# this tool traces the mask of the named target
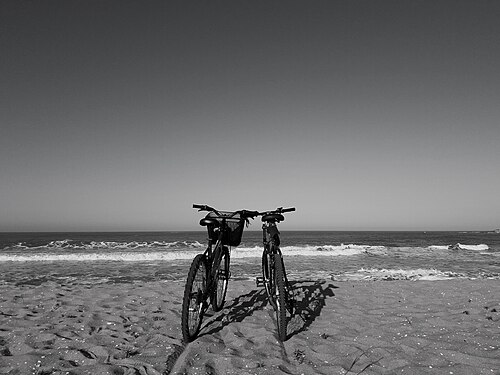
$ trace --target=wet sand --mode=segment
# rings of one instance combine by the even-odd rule
[[[500,283],[496,280],[394,281],[336,281],[312,278],[292,281],[296,296],[296,315],[289,321],[288,340],[282,343],[277,340],[274,314],[266,299],[264,289],[256,287],[252,280],[234,278],[230,282],[224,310],[215,314],[209,311],[198,339],[187,345],[181,343],[180,314],[184,282],[155,280],[129,283],[86,283],[70,279],[62,283],[48,281],[37,284],[0,284],[0,374],[297,374],[500,374]]]

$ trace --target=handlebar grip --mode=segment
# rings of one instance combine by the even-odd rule
[[[296,208],[294,207],[289,207],[291,208],[282,209],[281,212],[283,213],[288,212],[292,212],[296,210]]]
[[[193,208],[199,209],[199,211],[203,211],[216,212],[214,213],[218,214],[218,211],[214,208],[210,206],[206,205],[193,204]]]

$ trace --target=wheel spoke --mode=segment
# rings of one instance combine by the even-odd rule
[[[196,336],[200,327],[204,311],[204,302],[206,290],[206,283],[207,281],[205,261],[202,255],[197,255],[193,261],[189,272],[185,288],[183,303],[181,322],[183,337],[185,341],[192,341]]]

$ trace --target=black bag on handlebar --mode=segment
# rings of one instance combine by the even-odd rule
[[[206,218],[210,218],[215,219],[221,224],[218,229],[211,226],[207,226],[208,234],[210,239],[214,242],[218,240],[219,234],[219,230],[222,230],[222,222],[224,217],[227,225],[227,229],[222,239],[222,244],[228,246],[234,247],[240,245],[245,222],[245,219],[241,217],[240,213],[219,211],[219,215],[213,212],[211,212],[206,215]]]

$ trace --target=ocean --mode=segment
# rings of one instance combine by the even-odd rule
[[[500,279],[500,234],[492,232],[383,232],[281,231],[281,246],[289,279],[327,278],[333,280],[437,280],[463,278],[474,279]],[[47,282],[66,282],[70,280],[92,284],[111,282],[138,282],[150,280],[181,281],[185,280],[191,259],[206,248],[207,232],[168,231],[164,232],[28,233],[0,233],[0,284],[12,283],[37,285]],[[231,277],[251,278],[260,274],[260,259],[262,251],[262,232],[245,231],[240,246],[231,249]]]

